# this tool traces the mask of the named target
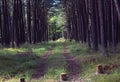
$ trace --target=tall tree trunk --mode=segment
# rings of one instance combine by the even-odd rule
[[[105,41],[105,33],[104,20],[104,16],[103,12],[105,11],[103,11],[104,7],[103,9],[104,5],[103,7],[104,1],[102,0],[98,0],[98,6],[99,14],[100,24],[101,38],[102,52],[103,56],[108,56],[107,50],[107,46],[105,45],[107,45]]]

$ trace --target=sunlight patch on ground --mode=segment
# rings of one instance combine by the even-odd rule
[[[8,48],[4,50],[12,51],[15,52],[13,51],[24,52],[24,50],[22,49],[16,49],[12,48]]]
[[[0,77],[0,82],[3,82],[4,78]]]
[[[4,82],[19,82],[21,80],[17,79],[13,79],[9,80]]]
[[[57,42],[65,42],[66,41],[65,38],[61,38],[57,40],[55,41]]]
[[[0,49],[0,54],[4,55],[9,54],[16,54],[18,52],[23,52],[27,50],[20,48],[22,49],[12,48],[3,48],[5,49]]]

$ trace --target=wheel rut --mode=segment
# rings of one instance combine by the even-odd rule
[[[35,74],[34,73],[32,77],[36,79],[38,79],[42,77],[44,77],[44,76],[48,69],[48,59],[51,54],[52,56],[52,51],[54,50],[50,49],[52,50],[48,50],[47,52],[43,53],[45,54],[41,57],[39,65],[37,66]],[[55,46],[54,45],[54,47],[55,47]]]
[[[79,64],[74,58],[74,56],[73,58],[67,50],[67,46],[66,45],[62,45],[64,46],[63,52],[63,56],[64,56],[67,63],[66,69],[68,70],[70,79],[75,80],[79,78],[80,70],[81,72],[80,68],[81,68]]]

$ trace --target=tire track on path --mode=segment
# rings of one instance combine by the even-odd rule
[[[64,58],[65,57],[67,64],[66,69],[68,70],[70,79],[74,80],[74,81],[76,82],[78,81],[75,81],[76,79],[79,79],[79,75],[81,70],[79,69],[81,68],[79,64],[80,63],[76,63],[78,62],[74,59],[74,56],[73,58],[67,50],[67,47],[64,43],[63,47],[64,45],[63,54]]]
[[[57,46],[55,45],[54,44],[53,48],[44,53],[44,54],[40,60],[40,62],[37,68],[36,67],[36,72],[37,73],[33,74],[33,78],[39,79],[38,78],[44,77],[44,76],[46,73],[48,69],[48,59],[51,54],[52,56],[52,53],[53,49]]]

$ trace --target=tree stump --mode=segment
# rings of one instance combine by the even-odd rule
[[[96,73],[99,74],[103,74],[104,72],[103,66],[100,64],[99,63],[96,67]]]
[[[61,73],[60,77],[60,81],[67,81],[68,79],[68,75],[65,73]]]
[[[26,79],[22,78],[21,77],[20,82],[25,82],[25,80]]]

